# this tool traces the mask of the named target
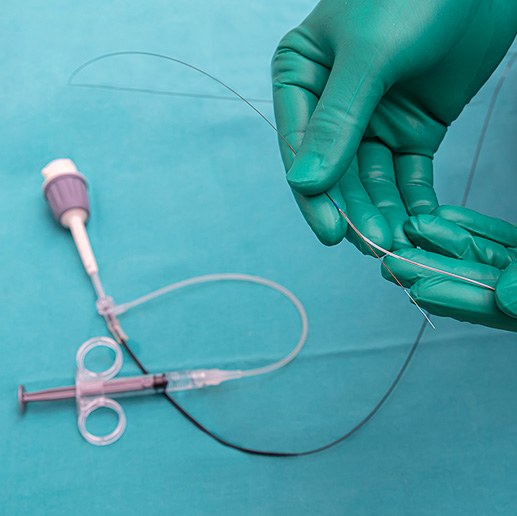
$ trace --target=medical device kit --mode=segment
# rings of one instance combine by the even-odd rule
[[[300,353],[307,338],[308,328],[308,318],[302,304],[294,294],[278,283],[254,275],[231,273],[214,274],[192,278],[174,283],[129,302],[116,304],[112,297],[106,295],[100,278],[98,265],[86,229],[90,211],[86,180],[70,159],[56,159],[43,168],[43,194],[56,221],[71,232],[85,270],[91,281],[97,297],[96,305],[98,313],[104,318],[108,328],[115,340],[104,336],[91,338],[79,347],[76,357],[76,370],[75,385],[48,389],[36,392],[26,392],[21,384],[18,390],[19,404],[23,411],[28,403],[72,399],[76,400],[79,431],[86,441],[95,445],[108,445],[118,440],[126,429],[126,417],[120,404],[112,398],[140,394],[159,394],[166,398],[180,413],[201,430],[221,444],[240,451],[258,455],[283,457],[307,455],[325,450],[341,442],[353,434],[371,419],[388,398],[407,368],[418,346],[418,339],[411,348],[403,364],[391,385],[371,411],[355,426],[345,434],[332,442],[320,447],[300,452],[262,451],[234,444],[211,432],[176,402],[170,393],[216,386],[224,382],[269,373],[287,365]],[[170,292],[198,284],[221,281],[238,281],[259,284],[275,290],[290,300],[297,310],[301,321],[301,332],[298,342],[291,352],[281,359],[269,365],[247,370],[198,369],[150,373],[137,358],[128,344],[128,338],[121,325],[118,316],[133,308]],[[492,286],[403,258],[380,247],[360,233],[345,213],[327,193],[329,199],[346,221],[382,263],[381,257],[375,250],[411,264],[492,290]],[[87,418],[95,411],[102,408],[111,410],[118,416],[118,423],[113,431],[106,435],[96,435],[89,432],[86,427]],[[108,348],[115,354],[113,364],[105,371],[93,372],[84,365],[87,354],[97,348]],[[154,54],[148,54],[176,62],[200,72],[222,85],[253,109],[275,130],[296,155],[296,151],[270,121],[248,101],[228,86],[204,71],[176,59]],[[143,375],[127,377],[116,377],[122,366],[123,361],[122,350],[126,351]],[[383,264],[411,300],[411,295],[400,283],[387,266]],[[428,316],[415,302],[427,321],[434,327]]]

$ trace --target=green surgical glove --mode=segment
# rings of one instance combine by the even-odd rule
[[[449,126],[492,73],[507,51],[517,31],[517,0],[322,0],[302,24],[283,37],[273,59],[272,68],[275,112],[278,128],[298,153],[296,157],[283,140],[279,140],[288,180],[303,215],[320,240],[327,245],[337,244],[346,236],[365,252],[364,246],[323,192],[327,191],[363,234],[386,249],[412,247],[402,228],[409,215],[429,213],[438,205],[433,186],[432,159]]]
[[[509,222],[486,216],[465,208],[450,206],[440,206],[430,215],[418,215],[410,218],[405,225],[405,231],[410,240],[422,249],[400,249],[396,254],[420,263],[470,278],[494,287],[496,292],[414,266],[388,256],[383,260],[405,287],[411,287],[411,295],[420,306],[435,315],[452,317],[459,320],[517,332],[517,227]],[[394,281],[387,271],[383,270],[382,275],[390,281]]]

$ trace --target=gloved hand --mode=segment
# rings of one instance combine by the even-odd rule
[[[395,249],[411,246],[403,231],[403,225],[409,214],[429,213],[437,204],[433,184],[432,159],[448,127],[491,74],[506,53],[517,31],[517,1],[510,0],[322,0],[300,26],[291,31],[281,40],[272,62],[274,105],[278,128],[298,153],[296,157],[283,140],[279,140],[288,180],[303,215],[320,240],[329,246],[340,242],[345,235],[364,251],[363,245],[323,192],[328,192],[363,234],[384,248]]]
[[[430,215],[420,215],[410,218],[404,227],[407,235],[411,241],[422,249],[404,249],[394,253],[411,260],[470,278],[495,287],[493,291],[411,265],[391,257],[387,257],[383,260],[405,287],[410,287],[413,298],[421,307],[436,315],[452,317],[459,320],[517,332],[517,227],[505,221],[483,215],[466,208],[451,206],[440,206]],[[394,281],[387,271],[383,270],[382,275],[390,281]]]

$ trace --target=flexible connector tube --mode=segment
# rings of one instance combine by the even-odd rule
[[[221,375],[221,382],[232,379],[261,375],[274,371],[286,365],[294,359],[300,352],[304,345],[307,338],[308,330],[308,320],[306,312],[302,304],[296,296],[289,290],[285,287],[273,281],[260,277],[246,274],[232,273],[222,273],[200,276],[177,282],[162,288],[129,302],[117,305],[112,308],[112,314],[118,315],[123,313],[130,309],[157,298],[165,294],[184,288],[198,284],[221,281],[241,281],[264,285],[277,291],[290,300],[297,310],[300,316],[302,325],[302,330],[298,342],[291,352],[280,360],[266,366],[245,370],[222,370],[226,374]]]

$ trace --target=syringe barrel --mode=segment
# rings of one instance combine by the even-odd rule
[[[228,376],[228,372],[212,369],[209,370],[202,369],[198,370],[190,370],[176,371],[159,374],[154,374],[131,377],[120,377],[111,379],[107,381],[97,380],[82,382],[79,391],[79,395],[86,397],[100,395],[109,395],[115,397],[158,393],[167,392],[174,392],[197,389],[213,385],[217,385],[223,381],[237,377],[232,371]]]
[[[151,375],[146,375],[127,377],[117,377],[107,381],[97,380],[92,380],[82,381],[78,393],[81,397],[86,397],[104,395],[108,395],[114,397],[124,397],[138,395],[154,394],[158,392],[163,392],[166,382],[164,375]]]

